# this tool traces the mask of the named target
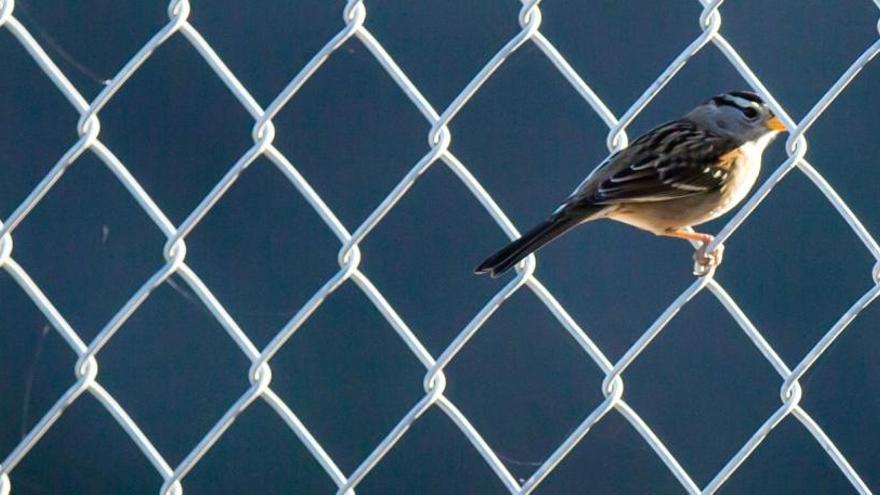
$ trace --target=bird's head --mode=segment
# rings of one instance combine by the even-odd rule
[[[735,139],[743,143],[760,140],[765,142],[778,133],[786,130],[779,118],[774,114],[761,97],[752,92],[744,91],[734,91],[715,96],[692,110],[686,117],[701,126],[721,135]]]

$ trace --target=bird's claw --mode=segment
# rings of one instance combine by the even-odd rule
[[[720,244],[710,253],[706,253],[706,248],[711,241],[710,239],[701,245],[701,246],[694,254],[694,275],[701,277],[707,275],[712,272],[715,268],[721,264],[723,257],[724,249],[724,245]]]

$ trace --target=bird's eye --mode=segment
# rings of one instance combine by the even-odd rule
[[[747,107],[743,109],[742,110],[742,111],[746,118],[750,120],[754,119],[758,116],[758,112],[755,108],[751,107]]]

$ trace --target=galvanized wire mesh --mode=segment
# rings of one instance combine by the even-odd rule
[[[82,394],[89,392],[106,408],[164,480],[160,494],[182,494],[186,476],[242,413],[257,399],[265,401],[287,424],[343,494],[351,494],[429,408],[439,407],[455,424],[511,493],[531,493],[609,411],[617,410],[644,439],[688,493],[715,493],[784,418],[791,414],[806,428],[859,493],[872,493],[857,472],[801,404],[802,390],[798,382],[865,307],[880,295],[880,247],[830,185],[804,158],[807,146],[805,133],[880,50],[880,38],[864,51],[800,121],[794,122],[720,32],[722,0],[701,0],[703,9],[698,21],[700,33],[618,119],[540,30],[542,18],[538,0],[523,0],[519,16],[520,31],[500,49],[441,113],[436,110],[364,25],[368,10],[363,0],[349,0],[342,13],[342,27],[264,109],[188,20],[191,6],[187,0],[173,0],[168,7],[169,22],[140,49],[92,101],[87,101],[15,16],[15,0],[0,0],[0,26],[13,35],[79,114],[78,139],[0,226],[0,267],[11,276],[78,356],[72,384],[0,464],[0,495],[11,493],[10,473]],[[517,238],[518,231],[478,181],[449,149],[452,135],[448,125],[513,51],[533,42],[609,127],[607,145],[610,153],[628,145],[627,126],[695,54],[713,43],[755,91],[762,95],[791,132],[786,144],[787,158],[716,236],[715,246],[729,238],[789,172],[796,169],[806,175],[844,219],[877,261],[872,274],[876,284],[856,301],[794,367],[788,367],[714,276],[714,270],[693,282],[616,362],[611,362],[534,274],[534,255],[522,263],[515,278],[489,300],[439,356],[433,357],[360,268],[360,244],[429,167],[442,163],[454,172],[509,238]],[[663,330],[684,305],[705,289],[715,296],[781,377],[780,406],[706,485],[699,487],[651,428],[625,400],[623,373]],[[444,370],[508,297],[524,287],[533,292],[605,375],[601,390],[605,397],[527,480],[517,480],[467,418],[444,393],[446,382]],[[350,231],[274,144],[273,119],[332,54],[351,38],[358,38],[429,123],[428,150],[361,224]],[[356,284],[425,367],[424,394],[352,473],[343,473],[297,415],[271,388],[271,359],[334,291],[348,282]],[[340,241],[339,270],[305,303],[264,348],[259,350],[186,262],[186,238],[251,163],[266,156],[291,182]],[[253,118],[253,143],[181,224],[175,226],[124,165],[100,139],[100,111],[158,47],[176,35],[186,39]],[[182,278],[250,361],[249,386],[177,466],[171,466],[125,410],[99,382],[98,354],[155,289],[176,274]],[[85,342],[13,257],[14,232],[76,159],[89,151],[102,161],[167,238],[163,254],[167,262],[138,289],[90,342]]]

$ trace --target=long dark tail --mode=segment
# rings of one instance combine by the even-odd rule
[[[586,220],[595,210],[587,211],[579,209],[576,210],[564,210],[552,216],[503,248],[485,260],[473,271],[477,274],[490,273],[493,278],[498,277],[529,255]]]

